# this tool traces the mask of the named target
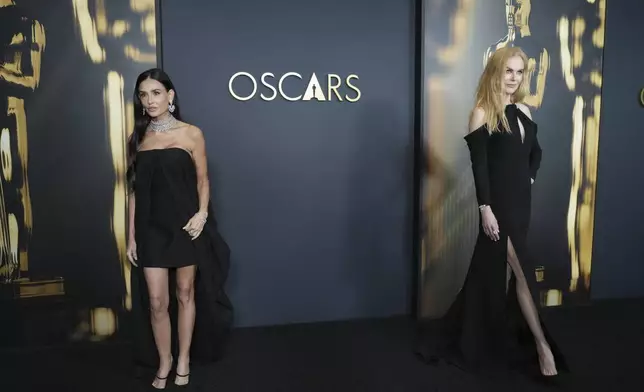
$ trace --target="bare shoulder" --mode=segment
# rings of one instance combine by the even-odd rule
[[[480,128],[484,125],[485,121],[485,111],[483,108],[476,106],[472,111],[470,115],[469,126],[469,133],[473,132]]]
[[[179,126],[178,133],[180,138],[185,140],[192,144],[193,143],[198,141],[204,137],[200,129],[196,126],[185,122],[181,122]]]
[[[528,106],[523,103],[517,103],[516,105],[531,121],[532,119],[531,113]]]
[[[194,125],[190,124],[185,124],[187,125],[186,134],[189,138],[195,141],[198,141],[203,139],[203,133],[200,128]]]

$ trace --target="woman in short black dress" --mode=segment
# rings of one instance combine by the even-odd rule
[[[229,265],[229,248],[218,232],[211,205],[204,137],[199,128],[181,121],[177,93],[169,77],[161,69],[152,69],[142,73],[137,79],[134,96],[135,128],[128,145],[130,161],[127,176],[130,187],[129,206],[129,232],[127,257],[136,268],[132,275],[133,313],[137,319],[134,338],[138,363],[159,366],[152,386],[163,390],[172,367],[176,363],[175,385],[186,385],[189,381],[189,368],[191,359],[214,360],[218,358],[232,317],[232,307],[223,287],[227,277]],[[178,339],[178,350],[171,349]],[[173,309],[178,307],[177,318]]]

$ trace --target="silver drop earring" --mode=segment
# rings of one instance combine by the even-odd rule
[[[145,115],[146,113],[146,111],[144,107],[142,110],[142,114]]]
[[[170,113],[173,113],[175,110],[175,106],[171,101],[168,108],[168,111],[169,109]]]

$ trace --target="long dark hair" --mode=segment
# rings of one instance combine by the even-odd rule
[[[167,91],[174,90],[174,97],[172,102],[176,109],[172,114],[177,120],[182,121],[179,98],[176,90],[169,76],[162,70],[158,68],[154,68],[145,71],[138,76],[135,86],[133,96],[134,124],[134,129],[128,141],[127,149],[128,167],[126,175],[128,188],[132,192],[134,188],[136,156],[140,145],[144,137],[151,118],[148,114],[143,112],[143,107],[139,95],[139,87],[142,82],[147,79],[153,79],[163,84]]]

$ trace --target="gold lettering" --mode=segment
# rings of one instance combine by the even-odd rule
[[[296,96],[289,96],[284,90],[284,82],[289,77],[294,77],[302,80],[302,75],[295,72],[288,72],[279,77],[277,91],[269,79],[274,79],[275,75],[270,72],[262,73],[261,82],[264,86],[272,91],[271,95],[260,94],[261,99],[267,101],[272,101],[277,97],[278,93],[283,99],[293,102],[301,100],[306,101],[315,100],[321,102],[332,100],[334,94],[340,103],[345,99],[351,102],[355,102],[359,100],[361,96],[361,92],[359,88],[351,82],[354,79],[359,80],[358,76],[354,74],[349,75],[346,79],[347,87],[355,92],[356,96],[351,98],[347,95],[343,98],[339,90],[342,85],[342,78],[337,74],[328,74],[327,79],[326,90],[327,96],[325,96],[325,91],[322,87],[316,74],[312,73],[305,90],[303,94]],[[253,75],[247,72],[242,71],[232,75],[228,82],[228,89],[231,96],[237,100],[242,101],[247,101],[251,99],[256,95],[258,87],[257,81]],[[251,93],[243,97],[237,94],[233,86],[236,79],[243,76],[247,77],[251,82],[253,86]]]
[[[284,92],[283,87],[283,83],[286,78],[290,76],[293,76],[299,78],[297,79],[302,79],[301,75],[297,73],[293,72],[288,72],[281,77],[278,84],[279,91],[282,97],[287,100],[290,101],[295,101],[299,100],[302,96],[303,95],[300,95],[296,97],[288,97]]]
[[[346,79],[346,81],[347,87],[355,91],[356,92],[356,96],[355,98],[351,98],[347,95],[345,95],[345,99],[350,102],[356,102],[360,99],[361,95],[361,90],[356,86],[351,83],[351,80],[354,79],[358,80],[360,78],[356,75],[354,74],[350,74]]]
[[[331,99],[331,93],[333,92],[339,101],[342,101],[342,97],[340,95],[337,90],[341,85],[341,79],[339,75],[335,74],[328,74],[327,79],[327,95],[330,101]],[[335,83],[332,81],[335,80]]]
[[[270,89],[273,93],[273,95],[269,97],[266,97],[263,93],[259,95],[261,98],[266,101],[270,101],[276,98],[277,94],[277,90],[270,84],[266,81],[266,77],[270,77],[273,78],[276,76],[272,73],[269,72],[267,73],[262,74],[261,80],[263,85]]]
[[[319,82],[315,73],[313,73],[310,79],[304,94],[302,100],[307,101],[312,100],[310,99],[315,99],[319,101],[327,101],[323,93]]]
[[[244,72],[238,72],[233,75],[229,80],[228,86],[229,92],[234,98],[240,101],[246,101],[252,98],[255,94],[258,88],[257,83],[254,77],[250,73]],[[253,84],[253,92],[246,97],[242,97],[236,94],[232,86],[235,79],[240,76],[245,76],[249,78]]]

